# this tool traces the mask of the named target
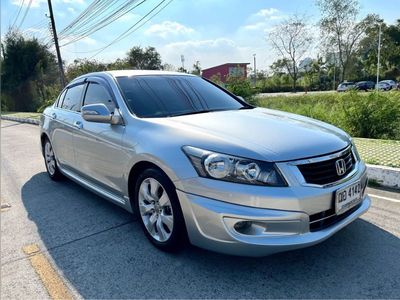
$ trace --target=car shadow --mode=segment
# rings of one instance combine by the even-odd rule
[[[400,252],[400,239],[393,235],[362,219],[357,220],[325,242],[312,247],[261,258],[234,257],[210,252],[191,246],[176,254],[164,253],[153,247],[147,240],[132,215],[70,181],[52,182],[44,172],[33,176],[22,188],[22,199],[30,220],[36,224],[40,236],[52,259],[71,287],[84,298],[394,298],[399,296]]]

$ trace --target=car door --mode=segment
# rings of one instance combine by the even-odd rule
[[[58,162],[62,169],[74,169],[75,165],[75,159],[73,145],[73,135],[76,128],[76,117],[79,116],[82,98],[85,85],[81,82],[67,87],[61,95],[50,117],[53,119],[51,142]]]
[[[77,115],[76,122],[80,124],[80,128],[74,135],[74,140],[75,158],[78,170],[80,175],[93,182],[104,187],[118,195],[122,195],[123,189],[121,185],[122,179],[123,167],[126,162],[121,144],[122,137],[125,130],[125,125],[113,125],[106,123],[89,122],[83,119],[81,115]],[[105,80],[98,78],[88,78],[86,89],[84,96],[83,105],[104,103],[112,113],[117,107],[115,98],[109,85]]]

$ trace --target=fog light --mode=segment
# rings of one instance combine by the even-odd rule
[[[250,235],[259,235],[265,233],[267,229],[267,224],[263,222],[255,221],[251,221],[245,220],[247,221],[240,221],[236,223],[235,223],[233,227],[235,231],[241,234]]]
[[[242,233],[251,227],[251,221],[241,221],[237,222],[234,226],[234,229],[237,231]]]

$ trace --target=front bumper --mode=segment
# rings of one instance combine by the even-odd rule
[[[181,182],[187,189],[177,191],[184,216],[189,238],[192,244],[210,250],[228,254],[244,256],[263,256],[271,254],[310,246],[322,242],[353,221],[368,210],[371,201],[368,195],[363,195],[362,201],[355,207],[327,226],[322,226],[316,230],[310,230],[310,218],[332,208],[335,191],[357,181],[367,182],[365,165],[358,165],[356,174],[343,183],[325,188],[309,186],[304,186],[300,184],[290,186],[286,188],[255,187],[200,178]],[[243,228],[237,224],[244,224]]]
[[[363,200],[357,209],[343,219],[328,227],[315,232],[309,232],[309,216],[305,213],[299,212],[272,210],[240,206],[177,191],[185,217],[186,226],[191,243],[199,247],[222,253],[243,256],[264,256],[279,252],[302,248],[317,244],[325,240],[366,212],[370,206],[371,201],[368,195],[365,195]],[[257,224],[265,224],[267,229],[264,235],[260,234],[252,235],[239,233],[234,229],[233,224],[241,220],[250,220]],[[279,228],[279,232],[274,231]]]

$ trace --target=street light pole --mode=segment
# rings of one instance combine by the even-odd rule
[[[379,78],[380,68],[380,59],[381,43],[381,28],[382,24],[380,21],[379,26],[378,43],[378,50],[377,67],[377,73],[376,86],[377,91],[378,89]]]
[[[257,76],[256,63],[256,54],[253,54],[254,62],[254,86],[256,87]]]

